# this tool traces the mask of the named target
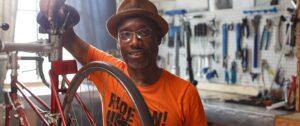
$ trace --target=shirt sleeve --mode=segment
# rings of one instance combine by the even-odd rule
[[[187,88],[186,94],[183,100],[183,105],[184,119],[184,123],[183,121],[184,126],[207,126],[207,122],[206,119],[205,114],[201,100],[197,90],[193,85],[189,85],[188,90]]]
[[[103,51],[96,48],[92,46],[90,46],[87,53],[87,57],[86,55],[83,62],[84,62],[84,64],[94,61],[101,61],[111,64],[115,66],[121,62],[122,62],[122,61],[105,52],[103,52]]]

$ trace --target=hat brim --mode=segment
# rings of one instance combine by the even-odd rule
[[[168,23],[160,16],[141,9],[133,9],[131,10],[119,13],[110,17],[107,22],[106,25],[107,29],[112,37],[116,39],[117,39],[117,29],[119,21],[128,18],[126,17],[135,16],[141,16],[146,17],[153,20],[160,28],[161,36],[160,37],[166,36],[165,35],[168,31]]]

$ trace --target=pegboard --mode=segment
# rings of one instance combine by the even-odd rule
[[[291,5],[288,1],[282,1],[280,5],[276,6],[278,12],[272,13],[260,14],[261,18],[259,27],[258,40],[258,68],[255,70],[260,72],[261,74],[253,81],[250,73],[254,71],[252,61],[253,63],[253,49],[254,37],[253,33],[254,31],[251,22],[255,14],[244,14],[242,10],[234,10],[230,9],[224,10],[220,10],[209,12],[189,13],[188,17],[195,15],[201,15],[202,18],[190,20],[192,31],[194,33],[193,27],[197,24],[201,23],[205,23],[209,24],[211,19],[216,18],[217,32],[214,37],[207,35],[207,37],[194,37],[192,34],[191,43],[191,50],[194,75],[197,81],[207,81],[204,74],[201,75],[201,69],[204,66],[217,70],[218,78],[209,79],[209,82],[221,84],[226,84],[225,77],[225,70],[222,65],[222,25],[225,23],[241,23],[243,18],[247,17],[250,30],[250,38],[242,37],[241,46],[248,48],[248,72],[242,72],[241,60],[235,58],[236,48],[236,30],[228,31],[228,38],[227,42],[228,48],[228,71],[230,71],[230,65],[232,61],[236,61],[237,65],[237,81],[234,85],[239,85],[248,86],[270,88],[272,84],[276,86],[273,81],[278,67],[283,69],[285,74],[281,76],[288,79],[293,75],[296,75],[297,67],[296,57],[294,56],[290,57],[282,56],[286,48],[285,43],[287,36],[285,32],[286,26],[286,22],[281,23],[280,39],[283,46],[282,50],[278,52],[274,52],[275,41],[278,40],[278,36],[276,35],[277,29],[273,22],[271,30],[269,45],[267,50],[260,50],[259,48],[261,35],[265,24],[266,24],[266,19],[272,19],[278,18],[282,15],[286,17],[289,21],[290,15],[285,9]],[[168,38],[161,43],[159,54],[160,57],[159,65],[173,73],[174,73],[174,55],[175,49],[168,46]],[[179,48],[179,62],[180,72],[179,76],[188,80],[188,73],[186,69],[187,67],[186,52],[185,45]],[[267,74],[267,72],[261,73],[261,65],[261,60],[266,60],[274,74]],[[210,60],[208,58],[200,60],[200,55],[211,53],[215,54],[216,61]],[[248,10],[268,9],[273,7],[270,6],[268,7],[261,7],[251,8]],[[216,42],[216,47],[214,48],[208,42],[214,39]],[[262,82],[262,75],[264,75],[264,83]],[[165,18],[169,21],[170,17]],[[202,67],[201,67],[200,62],[202,62]],[[294,48],[294,55],[296,50]],[[280,58],[281,62],[279,63]]]

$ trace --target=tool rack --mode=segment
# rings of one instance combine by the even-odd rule
[[[250,72],[244,77],[242,81],[241,77],[243,70],[239,59],[237,62],[237,81],[235,84],[231,83],[227,84],[224,80],[225,76],[224,68],[222,66],[222,26],[224,23],[231,24],[242,23],[243,18],[247,17],[248,19],[250,33],[249,38],[241,37],[241,47],[247,46],[249,55],[248,62],[248,70],[252,71],[253,41],[253,28],[251,22],[255,14],[244,14],[242,10],[216,10],[218,11],[208,12],[190,13],[190,15],[201,15],[202,18],[198,19],[194,19],[190,21],[191,26],[196,26],[194,25],[205,23],[210,26],[209,21],[215,18],[217,23],[217,31],[214,37],[216,45],[215,49],[210,52],[214,53],[217,60],[211,63],[210,67],[216,70],[218,74],[218,78],[216,77],[210,80],[198,76],[199,68],[197,65],[193,66],[195,78],[198,82],[197,88],[198,88],[201,95],[206,113],[214,114],[212,110],[217,110],[215,109],[208,109],[213,107],[211,102],[207,102],[204,100],[210,99],[212,95],[206,95],[206,91],[222,92],[220,96],[227,94],[236,94],[244,96],[257,96],[261,91],[259,88],[263,83],[260,75],[256,81],[252,81]],[[281,24],[281,31],[278,33],[282,35],[281,39],[276,37],[276,29],[274,28],[275,22],[269,34],[270,38],[267,50],[264,43],[262,50],[259,49],[259,43],[257,47],[259,51],[258,56],[259,57],[258,64],[258,68],[262,68],[261,62],[265,59],[268,63],[268,68],[276,72],[276,68],[281,54],[277,52],[274,52],[275,41],[280,40],[285,42],[285,24]],[[296,35],[297,46],[293,49],[295,53],[294,57],[283,57],[282,66],[285,70],[285,74],[284,77],[289,78],[291,75],[300,75],[300,49],[298,46],[300,43],[300,36]],[[290,15],[286,12],[286,8],[289,1],[285,3],[276,6],[276,13],[266,13],[261,16],[258,34],[259,38],[258,40],[260,43],[260,37],[263,31],[267,19],[274,19],[283,15],[290,19]],[[159,52],[159,56],[164,57],[162,67],[169,69],[169,64],[173,64],[172,60],[174,55],[172,52],[173,48],[167,46],[167,42],[164,42],[160,47],[161,52]],[[236,51],[236,40],[235,31],[228,31],[228,46],[227,50],[228,54],[228,63],[231,63],[235,59]],[[196,57],[201,57],[201,47],[203,43],[192,37],[191,42],[191,52],[194,64],[198,62]],[[188,79],[188,75],[185,71],[186,57],[184,46],[179,48],[179,63],[181,71],[179,76]],[[300,112],[300,78],[297,76],[297,90],[295,110],[293,111]],[[288,114],[292,112],[280,111],[277,113],[272,113],[268,116],[270,120],[264,120],[270,123],[267,125],[272,125],[277,115]],[[235,109],[243,106],[230,108],[232,105],[220,105],[225,107],[216,106],[223,108],[225,113],[229,110],[240,111]],[[249,120],[249,122],[259,120],[260,115],[264,115],[265,111],[259,110],[257,119]],[[265,76],[264,81],[268,82],[267,86],[271,85],[272,80]],[[208,41],[213,40],[209,37],[203,37],[204,41]],[[263,7],[253,8],[253,10],[263,10]],[[300,32],[299,25],[296,31]],[[192,28],[192,34],[196,30]],[[265,74],[270,71],[265,70]],[[214,97],[211,99],[219,99]],[[255,123],[259,125],[259,121]],[[232,66],[228,65],[229,69]],[[207,119],[211,121],[213,120]]]

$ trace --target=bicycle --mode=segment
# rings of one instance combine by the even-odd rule
[[[95,91],[93,86],[92,92],[79,92],[83,89],[89,89],[92,83],[85,79],[93,74],[97,73],[114,78],[117,83],[112,90],[119,90],[123,87],[126,91],[120,99],[125,98],[130,98],[134,107],[138,114],[140,121],[143,126],[153,126],[153,121],[149,111],[143,98],[131,80],[117,68],[107,63],[97,61],[89,63],[81,68],[78,72],[77,68],[77,64],[75,60],[63,60],[62,55],[62,46],[61,37],[65,30],[65,29],[75,26],[79,21],[79,14],[75,9],[66,5],[65,10],[66,15],[64,19],[58,18],[53,22],[48,22],[46,16],[39,14],[37,20],[41,27],[40,31],[49,35],[49,39],[39,41],[32,43],[4,43],[0,41],[0,52],[6,52],[8,55],[1,58],[8,60],[11,71],[11,91],[7,94],[6,104],[5,126],[10,126],[10,120],[9,113],[14,109],[17,113],[16,117],[19,121],[19,125],[26,126],[30,125],[28,119],[25,114],[21,102],[19,102],[18,91],[25,100],[39,117],[43,125],[59,126],[62,125],[66,126],[69,125],[104,125],[108,123],[104,121],[99,122],[99,112],[94,114],[93,103],[88,105],[86,95],[94,97],[95,92],[100,93],[102,108],[107,103],[105,97],[107,93],[105,89],[108,84],[101,84],[101,90]],[[18,59],[37,60],[40,67],[43,60],[39,55],[47,55],[51,64],[49,72],[51,82],[48,86],[51,90],[51,102],[50,107],[47,103],[30,91],[25,85],[18,81]],[[39,57],[18,57],[18,51],[37,53]],[[120,117],[114,117],[110,119],[115,119],[114,125],[122,125],[124,120]],[[24,94],[27,92],[36,100],[36,103],[32,101],[29,97]],[[71,81],[66,77],[71,74],[76,74]],[[73,109],[79,106],[83,110],[77,109],[75,110],[80,112],[80,114]],[[39,69],[42,77],[43,79],[43,72],[41,67]],[[104,110],[100,113],[105,119]],[[44,79],[43,83],[48,83]],[[128,93],[128,97],[124,95]]]

